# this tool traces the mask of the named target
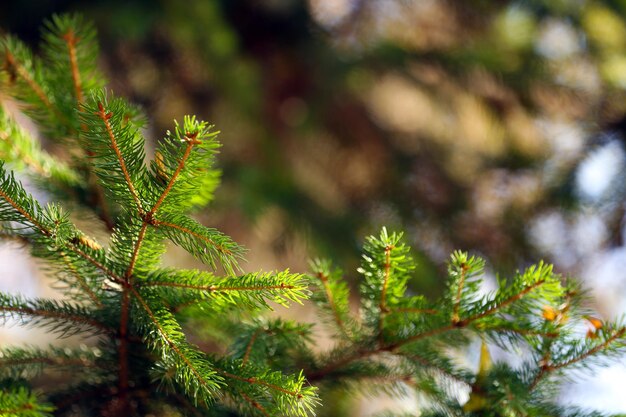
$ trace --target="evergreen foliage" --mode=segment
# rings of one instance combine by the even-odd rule
[[[243,273],[238,265],[245,251],[227,236],[194,220],[191,214],[211,201],[220,173],[212,166],[219,146],[212,126],[191,116],[176,124],[156,149],[154,160],[146,165],[141,112],[101,87],[106,84],[96,68],[95,31],[78,16],[55,16],[45,25],[41,58],[33,55],[20,41],[9,36],[2,39],[5,62],[2,89],[18,101],[52,143],[67,149],[63,159],[51,155],[3,107],[0,111],[0,230],[3,237],[23,242],[46,265],[64,296],[63,300],[34,299],[0,293],[0,319],[24,325],[42,327],[60,336],[85,338],[79,348],[0,347],[0,416],[95,415],[225,415],[296,416],[333,413],[317,406],[321,398],[329,401],[338,392],[388,393],[401,396],[412,390],[424,400],[421,412],[426,415],[594,415],[554,404],[555,386],[573,371],[623,354],[626,328],[620,321],[601,321],[585,307],[583,290],[553,272],[552,267],[541,263],[498,283],[496,291],[483,291],[485,261],[462,252],[453,253],[449,263],[446,293],[435,302],[408,292],[407,285],[416,266],[400,234],[385,231],[366,240],[361,268],[360,307],[357,315],[351,307],[350,287],[328,261],[313,261],[311,277],[287,271]],[[327,351],[319,351],[314,325],[263,316],[273,303],[284,306],[301,302],[311,294],[336,345]],[[164,268],[160,262],[167,240],[179,245],[213,270],[207,271]],[[513,352],[526,352],[522,365],[490,364],[489,345]],[[479,370],[465,369],[456,358],[473,342],[483,340]],[[21,178],[28,178],[63,203],[41,204],[24,188]],[[202,329],[202,348],[193,344],[185,334],[185,324]],[[83,233],[69,214],[87,217],[94,226]],[[60,375],[70,382],[37,389],[43,379]],[[94,238],[104,226],[110,233],[107,245]]]

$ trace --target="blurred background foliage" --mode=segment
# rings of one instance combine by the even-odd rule
[[[498,270],[510,271],[543,256],[551,259],[561,271],[580,273],[581,262],[593,252],[622,245],[623,208],[620,172],[624,164],[623,131],[626,127],[626,29],[624,1],[544,0],[510,1],[378,0],[162,1],[11,1],[3,7],[1,27],[36,46],[41,21],[55,13],[77,10],[96,22],[102,47],[102,66],[112,81],[111,89],[142,105],[150,118],[150,136],[155,139],[184,114],[196,114],[222,129],[224,183],[208,219],[255,247],[262,246],[281,258],[300,246],[306,254],[333,257],[351,271],[362,237],[383,225],[406,230],[422,261],[423,290],[437,290],[436,271],[454,248],[467,248],[484,254]]]
[[[601,301],[600,310],[609,317],[626,312],[626,249],[624,245],[624,192],[626,109],[626,0],[472,0],[323,0],[121,1],[21,0],[2,5],[0,26],[36,46],[41,21],[54,13],[76,10],[97,23],[102,51],[102,64],[114,91],[142,105],[150,118],[149,135],[155,140],[185,114],[195,114],[221,129],[223,181],[213,207],[201,216],[206,223],[220,228],[251,249],[247,270],[288,266],[304,271],[307,257],[328,256],[353,272],[362,238],[383,226],[406,231],[422,267],[415,289],[437,295],[441,284],[437,277],[453,248],[469,249],[490,259],[493,269],[507,273],[542,258],[555,263],[558,271],[583,277]]]

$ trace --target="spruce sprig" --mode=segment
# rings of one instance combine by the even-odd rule
[[[578,285],[555,274],[552,267],[541,262],[507,279],[498,279],[496,291],[483,291],[485,260],[457,250],[448,263],[446,292],[434,301],[411,291],[409,285],[417,269],[401,233],[382,232],[365,240],[358,296],[329,261],[313,261],[311,277],[288,271],[243,273],[239,266],[245,250],[226,235],[197,221],[191,214],[211,201],[220,173],[213,167],[219,146],[213,126],[188,115],[158,142],[153,160],[147,163],[141,127],[146,120],[137,108],[102,88],[107,83],[96,67],[97,48],[94,28],[77,16],[55,16],[45,24],[41,57],[35,56],[22,42],[8,35],[1,40],[4,56],[3,88],[38,124],[39,130],[58,146],[49,151],[16,122],[12,105],[0,107],[0,237],[20,241],[42,262],[64,299],[52,300],[0,293],[0,321],[43,328],[59,337],[83,338],[84,347],[0,347],[0,416],[96,415],[163,415],[164,405],[197,415],[305,416],[320,412],[318,390],[326,400],[342,393],[384,393],[401,396],[412,390],[423,399],[422,415],[524,415],[596,415],[554,405],[555,387],[575,371],[610,361],[626,351],[626,326],[620,321],[601,320],[586,305],[585,295]],[[334,343],[328,350],[321,349],[315,325],[261,315],[275,305],[288,306],[306,299],[311,292]],[[190,270],[165,267],[160,263],[168,241],[181,247],[213,271]],[[489,347],[493,344],[510,351],[528,352],[518,369],[503,363],[490,364]],[[466,369],[454,360],[476,341],[482,342],[479,370]],[[24,177],[62,203],[41,204],[21,181]],[[71,382],[41,387],[39,382],[59,372],[73,374]],[[71,219],[85,216],[84,233]],[[461,391],[470,392],[469,401],[459,403]],[[358,300],[358,312],[350,306]]]
[[[346,288],[328,262],[318,261],[313,264],[313,281],[318,291],[323,290],[326,301],[319,302],[323,314],[332,317],[326,321],[339,334],[345,331],[345,322],[361,323],[349,339],[339,338],[335,347],[315,357],[306,372],[309,381],[321,387],[322,399],[338,390],[345,391],[386,392],[401,396],[410,390],[427,399],[429,404],[422,411],[429,415],[546,415],[558,409],[558,415],[580,415],[580,410],[562,408],[554,403],[554,387],[575,370],[606,364],[626,351],[626,328],[623,323],[598,320],[592,311],[584,306],[585,295],[578,286],[554,273],[552,266],[540,263],[516,274],[510,279],[498,279],[498,289],[492,292],[481,290],[485,264],[484,260],[459,251],[453,253],[448,266],[447,292],[433,303],[420,296],[408,294],[407,284],[415,265],[399,234],[388,233],[384,228],[378,237],[369,237],[364,246],[363,265],[359,270],[364,276],[358,317],[348,309],[337,307],[336,298],[346,304]],[[456,364],[454,358],[477,339],[493,343],[507,350],[527,353],[523,366],[514,369],[503,363],[490,365],[488,345],[483,342],[483,358],[477,373]],[[462,405],[458,402],[459,392],[470,389],[470,401]],[[590,328],[586,335],[580,335],[580,327]],[[323,286],[331,277],[333,285]]]
[[[253,317],[273,302],[285,306],[309,296],[304,275],[286,272],[237,274],[244,250],[231,239],[213,228],[206,227],[189,216],[191,211],[210,202],[220,172],[213,168],[218,145],[212,125],[186,116],[159,145],[149,169],[145,162],[144,139],[140,130],[143,119],[134,107],[100,88],[105,82],[96,68],[95,31],[78,16],[55,16],[45,24],[42,58],[36,57],[20,42],[9,37],[2,40],[7,72],[4,87],[39,124],[40,130],[67,147],[77,143],[87,161],[76,156],[61,164],[46,153],[28,133],[19,127],[8,111],[2,108],[2,138],[0,172],[0,223],[3,235],[24,241],[34,256],[44,260],[52,277],[56,279],[68,300],[31,299],[18,295],[0,294],[0,319],[43,328],[62,336],[87,336],[101,356],[56,348],[2,348],[0,379],[9,389],[0,404],[0,415],[44,415],[52,408],[37,404],[28,383],[9,383],[67,366],[80,369],[74,376],[72,391],[86,394],[78,398],[63,387],[50,387],[45,394],[63,413],[71,400],[85,413],[95,415],[115,413],[139,415],[167,402],[192,404],[202,410],[219,401],[251,414],[267,410],[292,415],[305,415],[317,401],[314,387],[307,386],[300,371],[287,376],[272,369],[204,350],[189,342],[176,314],[181,303],[194,303],[215,316],[234,306]],[[11,169],[26,168],[30,177],[49,175],[50,182],[42,178],[37,184],[54,193],[61,187],[65,197],[81,195],[65,208],[60,204],[42,205],[29,193]],[[167,239],[216,270],[221,268],[226,274],[162,268],[161,261]],[[103,223],[84,233],[70,219],[69,212],[77,206],[84,210],[94,210]],[[106,246],[93,237],[103,226],[111,232]]]

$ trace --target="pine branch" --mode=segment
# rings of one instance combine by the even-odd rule
[[[172,189],[173,186],[185,165],[185,163],[188,159],[194,146],[202,143],[197,138],[199,132],[187,132],[184,139],[187,143],[184,153],[176,169],[172,175],[168,183],[149,213],[150,216],[153,216],[157,211],[161,205]]]
[[[176,244],[184,248],[198,259],[215,269],[218,261],[230,275],[235,275],[235,269],[238,269],[237,263],[243,256],[244,250],[228,237],[214,229],[208,228],[193,220],[185,216],[173,214],[167,214],[161,216],[160,220],[155,220],[152,224],[156,227],[168,238]]]
[[[465,281],[465,277],[467,272],[469,268],[466,263],[462,263],[461,268],[458,286],[456,296],[454,303],[453,311],[452,320],[455,323],[459,322],[460,318],[459,317],[459,311],[461,300],[463,288]]]
[[[235,304],[241,307],[255,308],[268,306],[266,300],[270,300],[286,307],[290,301],[299,303],[307,296],[307,283],[303,275],[290,273],[288,270],[276,273],[252,273],[234,277],[219,278],[210,273],[193,270],[177,270],[165,269],[155,271],[138,283],[139,287],[156,290],[161,295],[173,300],[173,304],[179,304],[193,300],[207,303],[207,308],[214,309],[219,309],[229,304]]]
[[[604,351],[614,347],[624,336],[626,333],[626,327],[619,327],[608,332],[607,336],[603,341],[588,349],[577,353],[576,356],[569,358],[561,362],[552,363],[549,355],[544,356],[538,372],[530,384],[530,391],[534,390],[542,380],[550,374],[560,370],[580,363]],[[621,347],[626,346],[626,340],[621,340]]]
[[[79,369],[86,368],[97,368],[98,350],[93,350],[81,349],[73,350],[66,348],[56,348],[51,346],[47,349],[43,349],[35,347],[27,348],[4,348],[0,350],[0,375],[4,378],[22,378],[26,377],[30,378],[40,375],[47,367]]]
[[[382,288],[381,292],[379,305],[380,313],[379,326],[378,330],[379,336],[379,343],[381,344],[384,342],[383,337],[384,317],[388,314],[389,310],[386,304],[387,288],[388,288],[391,271],[391,250],[395,247],[392,245],[386,245],[384,249],[385,257]]]
[[[315,387],[305,386],[305,380],[303,374],[287,376],[277,372],[249,365],[243,366],[238,362],[231,362],[222,360],[217,363],[216,371],[229,381],[228,388],[233,393],[245,394],[265,408],[271,416],[280,411],[285,416],[299,416],[303,417],[309,414],[318,401]]]
[[[118,145],[118,141],[111,125],[110,120],[113,116],[112,112],[107,112],[102,102],[97,101],[98,111],[96,114],[101,120],[105,128],[111,143],[110,145],[116,155],[125,181],[129,191],[141,215],[143,214],[143,208],[127,167],[125,159]]]
[[[41,144],[17,124],[17,123],[2,104],[0,108],[0,158],[12,166],[19,169],[27,168],[32,180],[39,185],[57,193],[62,191],[66,197],[71,189],[80,187],[80,176],[74,169],[67,164],[62,162],[42,149]]]
[[[99,308],[103,308],[103,305],[99,298],[87,283],[83,277],[72,264],[68,256],[61,252],[62,259],[74,279],[79,285],[82,292],[86,294],[91,301]]]
[[[248,343],[246,347],[244,355],[242,359],[242,365],[245,366],[248,361],[253,346],[256,340],[259,335],[263,330],[261,329],[257,329],[253,334]]]
[[[301,369],[303,364],[314,360],[313,355],[309,347],[312,342],[312,324],[302,324],[280,319],[264,320],[256,320],[250,323],[235,323],[232,333],[236,335],[229,349],[233,358],[241,358],[243,365],[248,363],[263,364],[271,368],[278,367],[282,369]]]
[[[151,196],[153,212],[184,213],[195,207],[205,206],[211,200],[219,178],[219,171],[213,169],[215,155],[219,146],[216,140],[217,132],[211,131],[213,127],[205,122],[198,121],[195,117],[185,116],[182,125],[176,122],[173,131],[168,131],[167,135],[159,144],[155,152],[156,158],[151,164],[151,184],[153,190]]]
[[[140,249],[145,237],[148,225],[148,224],[144,222],[141,227],[136,241],[134,247],[128,267],[125,273],[124,278],[127,283],[130,283],[131,278],[137,261]]]
[[[151,328],[146,334],[146,342],[159,353],[166,368],[173,367],[174,379],[184,390],[189,397],[197,404],[200,402],[209,403],[222,383],[212,365],[198,350],[187,344],[183,334],[174,318],[164,309],[153,310],[139,293],[132,286],[129,290],[147,316],[149,322],[143,325]],[[174,354],[174,357],[170,356],[170,352]]]
[[[11,390],[0,390],[0,416],[5,417],[51,417],[53,409],[49,404],[40,403],[36,395],[29,390],[23,387],[19,387]]]
[[[10,221],[17,222],[37,230],[45,236],[50,236],[51,232],[48,228],[44,226],[41,216],[43,210],[35,200],[30,196],[26,192],[21,185],[15,179],[12,173],[7,173],[2,162],[0,162],[0,221]]]
[[[260,413],[267,417],[270,417],[270,415],[264,407],[260,404],[252,399],[244,393],[240,392],[241,397],[247,402],[255,409],[259,410]]]
[[[87,331],[94,334],[107,333],[111,333],[112,329],[105,324],[93,318],[95,314],[83,307],[75,306],[65,302],[59,301],[40,299],[26,300],[18,296],[11,296],[6,294],[0,293],[0,318],[4,321],[10,318],[14,318],[20,320],[22,325],[35,325],[48,327],[50,331],[59,333],[63,336],[68,336]]]
[[[69,29],[62,37],[65,42],[66,42],[67,46],[70,64],[72,79],[74,86],[74,90],[77,102],[80,104],[82,103],[84,99],[83,95],[80,72],[78,66],[76,48],[77,39],[76,35],[72,29]]]
[[[47,93],[41,83],[41,66],[39,62],[34,59],[23,43],[12,37],[5,37],[2,41],[2,47],[4,51],[6,65],[14,78],[18,81],[13,87],[12,91],[17,97],[22,99],[32,106],[32,110],[36,111],[38,107],[46,111],[46,119],[55,119],[71,130],[71,124],[64,114],[53,104]]]

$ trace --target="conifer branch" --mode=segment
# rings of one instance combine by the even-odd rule
[[[102,332],[109,333],[114,332],[111,328],[96,320],[85,316],[73,314],[67,311],[56,309],[44,309],[28,307],[25,305],[16,306],[12,305],[0,305],[0,312],[5,312],[9,315],[22,315],[33,316],[45,319],[54,319],[73,322],[82,325],[87,325]]]
[[[182,351],[177,345],[169,336],[159,322],[151,309],[143,298],[134,287],[129,287],[133,295],[147,314],[151,322],[157,329],[166,343],[179,357],[182,360],[197,379],[207,390],[211,389],[210,383],[202,375],[196,368],[191,361]]]
[[[124,279],[113,271],[95,259],[72,243],[68,243],[68,248],[80,256],[99,269],[103,272],[115,282],[119,284],[124,283]]]
[[[612,332],[612,335],[603,342],[575,357],[561,363],[549,364],[549,357],[544,360],[537,375],[530,384],[530,391],[534,390],[541,380],[551,373],[578,363],[608,348],[617,340],[623,337],[626,333],[626,327],[621,327],[621,328]]]
[[[0,365],[4,367],[18,366],[22,365],[35,364],[40,364],[62,366],[72,366],[76,365],[81,366],[95,366],[95,364],[86,361],[81,359],[53,358],[46,356],[41,356],[39,357],[32,357],[24,359],[20,359],[0,358]]]
[[[547,338],[557,338],[561,334],[557,331],[545,331],[530,329],[523,329],[511,327],[503,326],[497,326],[493,327],[489,327],[482,330],[488,331],[503,332],[509,332],[518,334],[522,336],[537,336]]]
[[[26,153],[14,143],[12,149],[16,158],[16,159],[20,160],[29,168],[35,173],[41,176],[46,177],[50,176],[49,170],[45,169],[43,165]],[[4,131],[0,131],[0,140],[8,142],[13,141],[8,132]]]
[[[109,120],[110,120],[113,115],[111,112],[107,112],[102,102],[98,101],[97,105],[99,110],[95,114],[100,118],[104,125],[110,140],[112,149],[113,149],[116,155],[127,186],[132,197],[139,211],[140,215],[143,215],[143,208],[134,185],[132,181],[123,156],[118,145],[116,138]]]
[[[178,177],[180,173],[184,167],[186,161],[189,157],[194,146],[201,142],[197,140],[198,132],[193,133],[187,133],[187,136],[185,137],[187,144],[184,154],[179,162],[177,167],[175,171],[172,175],[168,183],[163,191],[157,201],[152,208],[149,213],[150,216],[153,216],[157,211],[171,190]]]
[[[381,353],[388,352],[394,353],[402,346],[416,342],[420,340],[436,336],[451,331],[464,328],[475,321],[497,312],[514,302],[520,299],[531,291],[537,288],[543,284],[546,280],[541,280],[531,285],[527,286],[522,290],[514,295],[506,299],[497,305],[483,312],[462,320],[456,323],[428,330],[407,338],[386,344],[380,344],[377,348],[369,350],[359,350],[334,362],[327,365],[323,368],[307,375],[310,380],[317,380],[325,377],[336,370],[357,360]]]
[[[65,253],[61,251],[61,256],[67,268],[70,272],[83,291],[91,300],[98,308],[102,308],[103,304],[97,296],[89,286],[83,277],[78,272],[74,266],[73,266]]]
[[[74,31],[70,28],[66,33],[61,36],[66,43],[68,51],[71,73],[77,105],[77,109],[80,109],[80,105],[84,102],[84,96],[81,81],[81,76],[78,64],[76,50],[76,44],[78,40]],[[102,211],[101,218],[110,230],[113,228],[114,223],[111,217],[108,206],[104,197],[104,193],[100,184],[94,181],[94,190],[98,205]],[[89,178],[90,180],[94,179],[93,170],[89,169]],[[93,152],[87,149],[85,149],[87,156],[93,156]],[[84,130],[88,127],[83,123],[81,127]]]
[[[210,293],[217,292],[226,292],[231,291],[235,292],[246,291],[264,291],[282,289],[288,290],[295,289],[296,285],[287,284],[283,283],[275,285],[242,286],[227,286],[211,285],[207,286],[187,284],[184,283],[170,282],[148,281],[148,282],[137,284],[141,287],[149,287],[153,286],[162,287],[167,287],[189,289],[208,292]]]
[[[317,272],[317,276],[322,283],[325,292],[326,298],[333,313],[334,319],[338,327],[344,335],[348,335],[344,324],[337,309],[332,292],[328,283],[328,276],[321,272]]]
[[[439,314],[439,311],[435,309],[425,308],[400,307],[396,307],[398,308],[391,308],[389,312],[390,314],[397,313],[410,313],[427,314],[434,315]]]
[[[269,383],[260,379],[253,377],[245,377],[239,376],[218,368],[215,368],[217,372],[227,378],[233,379],[239,381],[248,383],[254,385],[259,385],[264,386],[278,392],[292,396],[299,399],[303,398],[302,392],[288,390],[275,384]]]
[[[461,266],[461,273],[458,285],[456,296],[453,307],[452,320],[453,323],[456,323],[460,321],[459,315],[459,311],[462,295],[463,288],[465,281],[465,276],[468,270],[468,265],[462,262]]]
[[[270,417],[270,415],[266,409],[260,404],[251,398],[243,392],[239,392],[239,393],[242,397],[247,402],[254,408],[258,410],[262,414],[267,417]]]
[[[90,369],[98,368],[105,369],[97,361],[97,356],[90,352],[83,350],[69,350],[66,348],[59,348],[41,349],[33,347],[34,348],[4,348],[0,350],[0,380],[3,378],[16,378],[33,377],[43,373],[46,367],[73,368],[78,368],[86,372]]]
[[[252,350],[252,348],[256,340],[260,333],[264,331],[263,329],[259,328],[252,335],[246,347],[244,355],[242,359],[242,366],[245,366],[248,360]]]
[[[4,199],[8,203],[28,221],[37,229],[46,236],[50,236],[52,233],[39,222],[29,213],[22,207],[15,202],[11,197],[0,188],[0,198]]]
[[[127,283],[130,283],[131,276],[132,276],[142,243],[145,237],[146,231],[149,224],[144,221],[141,227],[136,241],[134,247],[129,264],[125,274],[124,278]]]
[[[525,295],[541,286],[546,283],[546,279],[542,279],[526,287],[522,290],[516,294],[501,302],[497,304],[485,311],[473,316],[469,318],[463,319],[456,323],[456,325],[461,327],[465,326],[470,323],[490,315],[496,313],[511,304],[519,300],[525,296]]]
[[[455,374],[431,361],[421,356],[414,353],[401,352],[400,355],[412,361],[418,362],[425,367],[434,369],[443,375],[458,382],[460,382],[466,385],[470,385],[470,382],[460,376]]]
[[[81,83],[81,79],[76,54],[76,45],[77,39],[73,30],[69,29],[66,33],[62,35],[63,40],[65,41],[67,45],[70,64],[72,79],[74,87],[76,99],[78,104],[83,103],[83,93]]]
[[[183,226],[172,223],[161,221],[154,221],[154,225],[158,227],[161,226],[167,227],[181,231],[207,243],[214,247],[217,250],[225,255],[229,256],[233,255],[232,251],[225,247],[216,243],[215,241],[208,237],[195,232],[192,230]]]
[[[21,77],[35,94],[46,108],[55,114],[62,122],[68,126],[70,126],[69,122],[66,117],[62,114],[56,106],[54,106],[43,89],[30,75],[21,63],[19,63],[15,56],[9,51],[7,49],[5,54],[7,62],[15,71],[15,73]]]
[[[379,336],[379,342],[381,345],[384,341],[383,329],[384,327],[384,319],[389,310],[386,305],[386,299],[391,269],[391,262],[390,258],[393,247],[392,245],[386,245],[384,249],[385,254],[385,258],[382,287],[379,306],[380,313],[378,334]]]

